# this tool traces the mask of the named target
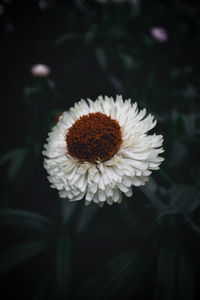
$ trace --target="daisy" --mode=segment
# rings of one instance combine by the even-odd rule
[[[116,96],[116,101],[112,98],[99,96],[97,100],[93,101],[89,99],[80,101],[73,106],[69,111],[63,113],[47,138],[47,144],[44,145],[44,167],[49,174],[48,179],[51,184],[51,187],[57,189],[61,198],[67,198],[71,201],[76,201],[84,198],[86,206],[93,201],[101,206],[106,202],[110,205],[114,202],[120,203],[122,199],[122,192],[128,197],[132,196],[132,186],[140,186],[145,184],[148,180],[152,170],[157,170],[164,159],[158,155],[163,152],[162,146],[163,140],[162,135],[151,134],[147,135],[148,131],[155,127],[156,121],[152,115],[146,116],[146,108],[138,112],[137,103],[131,103],[131,99],[123,101],[121,96]]]

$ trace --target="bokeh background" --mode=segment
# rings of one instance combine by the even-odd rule
[[[0,3],[0,43],[1,155],[0,159],[1,175],[0,226],[1,238],[0,257],[1,299],[25,299],[42,300],[48,299],[93,300],[122,299],[187,300],[200,299],[200,173],[199,164],[200,142],[200,74],[199,70],[200,28],[200,6],[198,1],[186,0],[165,1],[157,0],[92,0],[61,1],[53,0],[5,0]],[[77,100],[89,98],[95,100],[100,94],[116,97],[116,93],[138,102],[139,109],[145,107],[158,121],[155,131],[164,135],[165,160],[159,171],[154,171],[146,187],[134,188],[133,198],[124,199],[121,205],[98,207],[95,203],[85,208],[82,200],[72,204],[59,198],[55,190],[50,189],[43,163],[42,149],[48,132],[55,124],[57,114],[69,109]],[[42,77],[32,71],[33,65],[42,63],[50,67],[50,74]]]

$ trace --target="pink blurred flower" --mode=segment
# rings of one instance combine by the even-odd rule
[[[165,28],[161,27],[152,27],[150,30],[151,35],[156,41],[161,42],[166,42],[168,39],[168,34]]]
[[[46,77],[50,74],[51,70],[50,69],[47,65],[41,64],[35,64],[37,65],[33,65],[31,68],[31,74],[36,77]]]

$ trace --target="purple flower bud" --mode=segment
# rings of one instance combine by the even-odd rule
[[[161,42],[166,42],[168,39],[168,34],[165,28],[161,27],[152,27],[150,30],[151,35],[156,41]]]

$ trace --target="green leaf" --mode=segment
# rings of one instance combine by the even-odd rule
[[[67,299],[68,293],[69,293],[69,289],[71,270],[71,254],[70,256],[71,250],[71,245],[70,241],[68,237],[63,237],[59,238],[56,250],[56,292],[58,299]]]
[[[36,240],[32,241],[28,241],[16,246],[14,246],[0,252],[0,275],[1,275],[8,272],[12,269],[18,266],[27,260],[35,256],[46,249],[48,247],[49,243],[43,240]]]
[[[55,226],[50,220],[43,216],[38,214],[22,210],[19,210],[11,209],[4,208],[0,210],[0,226],[3,227],[8,226],[12,226],[15,228],[19,228],[19,229],[23,228],[23,230],[30,230],[30,229],[40,233],[46,234],[52,236],[55,231]]]
[[[193,269],[189,258],[185,252],[181,245],[178,241],[174,241],[162,246],[160,252],[158,260],[156,280],[157,286],[154,299],[157,300],[179,300],[179,299],[183,300],[194,299],[194,286]]]
[[[84,284],[79,294],[78,298],[88,300],[92,299],[95,300],[104,300],[113,299],[118,296],[122,294],[126,295],[126,299],[134,293],[138,287],[140,282],[147,271],[149,264],[149,258],[152,256],[142,255],[141,251],[132,251],[132,250],[118,255],[110,261],[101,269],[90,279]]]

